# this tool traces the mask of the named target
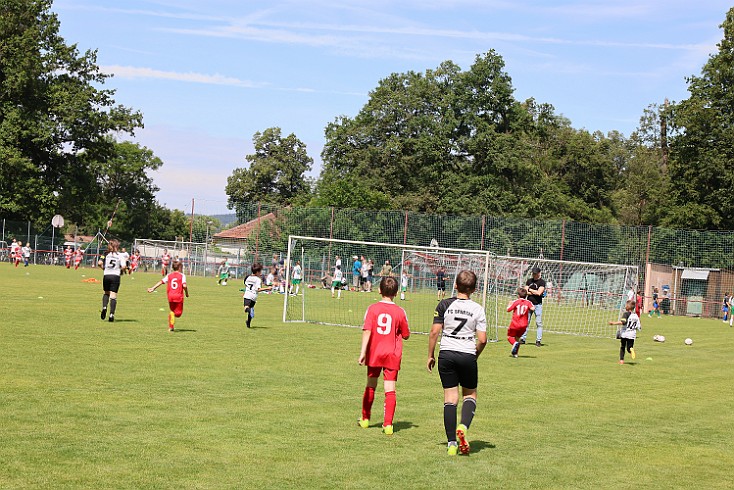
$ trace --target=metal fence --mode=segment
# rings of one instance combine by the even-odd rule
[[[253,260],[267,265],[284,259],[289,234],[294,235],[426,246],[436,243],[442,247],[487,250],[501,255],[567,261],[626,264],[637,266],[640,271],[639,283],[649,308],[654,287],[666,292],[671,303],[670,313],[714,317],[721,314],[721,302],[725,293],[734,291],[734,231],[705,231],[646,226],[635,227],[610,224],[594,224],[563,220],[546,220],[478,215],[462,216],[429,214],[406,211],[373,211],[353,209],[302,207],[284,207],[259,203],[249,203],[236,206],[238,222],[251,224],[246,235],[237,240],[221,241],[208,234],[191,242],[190,274],[213,276],[222,260],[227,260],[235,276],[245,276]],[[31,223],[3,220],[0,244],[0,260],[7,260],[7,248],[12,236],[32,245],[34,263],[64,264],[58,257],[64,240],[50,224],[43,230],[36,229]],[[158,258],[153,254],[141,264],[141,268],[158,269]],[[85,265],[94,265],[96,249],[85,255]],[[125,244],[132,250],[136,243]],[[690,271],[702,270],[701,275]]]

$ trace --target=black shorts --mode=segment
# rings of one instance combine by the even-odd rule
[[[120,285],[120,276],[116,275],[103,275],[103,290],[106,292],[113,292],[117,293],[119,289]]]
[[[475,354],[470,354],[453,351],[440,351],[438,361],[438,369],[443,388],[452,388],[460,385],[464,388],[469,389],[476,389],[478,384],[478,374],[477,359]]]
[[[244,306],[247,307],[249,306],[252,310],[255,306],[256,302],[256,300],[248,299],[249,298],[244,298]]]
[[[445,282],[441,282],[437,283],[437,290],[441,291],[445,291]]]

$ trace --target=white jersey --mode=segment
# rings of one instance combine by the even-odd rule
[[[408,276],[406,275],[402,275],[401,278],[401,287],[403,288],[407,288],[408,286]]]
[[[341,270],[337,269],[334,273],[333,280],[335,282],[339,282],[341,283],[343,279],[343,274]]]
[[[302,278],[302,270],[300,265],[295,265],[293,269],[293,276],[292,278],[297,280]]]
[[[257,300],[258,292],[262,285],[262,280],[259,276],[251,275],[246,278],[244,282],[245,286],[244,299]]]
[[[116,252],[112,252],[107,254],[104,258],[104,275],[109,275],[120,276],[122,266],[123,258],[120,253]]]
[[[366,279],[369,275],[369,264],[365,261],[362,265],[360,271],[362,277]]]
[[[440,342],[440,350],[452,351],[472,354],[476,353],[476,331],[486,332],[487,326],[485,311],[482,306],[470,299],[460,299],[453,297],[441,301],[437,306],[433,322],[443,324],[442,334]]]
[[[335,266],[335,270],[337,266],[338,267],[341,268],[342,262],[340,258],[338,259],[336,259]]]
[[[128,252],[120,252],[119,254],[123,263],[122,265],[126,267],[129,262],[129,258],[130,256]]]
[[[622,316],[621,321],[623,322],[621,326],[621,338],[630,339],[635,339],[638,330],[641,330],[641,324],[639,316],[634,312],[625,312]]]
[[[24,246],[23,245],[22,250],[23,257],[28,258],[30,257],[31,252],[31,248],[27,246]]]

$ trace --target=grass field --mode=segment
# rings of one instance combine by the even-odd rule
[[[282,295],[260,296],[253,330],[244,328],[238,282],[219,288],[212,279],[189,278],[191,293],[175,334],[166,332],[165,290],[150,295],[144,291],[160,278],[148,273],[123,278],[115,324],[99,321],[101,285],[82,282],[83,276],[98,277],[94,269],[74,271],[53,267],[13,268],[3,262],[0,267],[0,488],[443,488],[448,486],[486,488],[732,488],[734,484],[732,436],[734,432],[734,330],[720,321],[682,318],[644,319],[635,362],[617,365],[618,341],[547,334],[544,347],[524,346],[518,359],[511,359],[507,341],[489,345],[480,359],[479,404],[469,435],[473,450],[469,456],[446,457],[442,417],[442,392],[438,376],[425,373],[427,336],[416,335],[407,341],[397,394],[396,433],[389,438],[380,432],[382,391],[378,389],[373,426],[365,430],[357,426],[366,369],[357,365],[361,333],[356,329],[282,322]],[[654,333],[667,336],[666,344],[652,343]],[[684,346],[684,337],[694,338],[694,346]]]

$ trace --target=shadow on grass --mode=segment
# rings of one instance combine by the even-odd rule
[[[119,319],[115,318],[114,322],[110,322],[113,323],[138,323],[138,320],[134,319]]]
[[[481,451],[487,449],[494,449],[497,447],[493,443],[485,441],[479,440],[469,440],[470,446],[470,455]],[[442,442],[438,444],[445,449],[446,446],[446,442]]]
[[[418,426],[409,421],[396,421],[398,422],[394,422],[393,426],[394,432],[398,432],[400,431],[418,427]]]
[[[271,327],[264,326],[250,325],[252,326],[248,328],[247,326],[243,327],[246,329],[244,330],[264,329],[268,329]]]
[[[176,328],[174,331],[174,333],[185,332],[183,333],[190,332],[197,332],[197,330],[195,329],[182,329]]]

